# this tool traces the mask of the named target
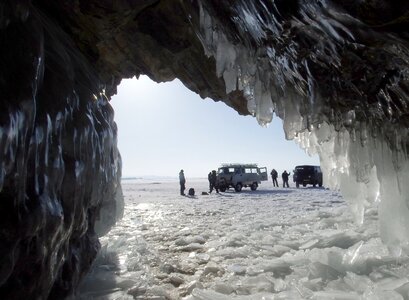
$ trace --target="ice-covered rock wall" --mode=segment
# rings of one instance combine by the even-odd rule
[[[227,1],[222,4],[211,0],[201,0],[199,4],[201,29],[198,34],[204,46],[206,54],[215,58],[217,75],[225,80],[226,92],[241,90],[247,100],[247,108],[257,119],[261,125],[269,124],[274,113],[283,119],[284,129],[288,139],[294,139],[311,153],[319,153],[325,176],[324,185],[334,188],[340,188],[343,194],[350,202],[358,223],[362,222],[365,208],[372,202],[379,201],[380,226],[382,237],[393,253],[398,254],[403,250],[409,251],[409,200],[407,186],[409,165],[408,154],[409,49],[409,4],[402,1],[390,5],[382,1],[355,3],[351,1]]]
[[[106,209],[115,214],[116,204],[114,199],[120,176],[120,159],[116,145],[116,126],[113,120],[113,113],[96,73],[85,58],[74,46],[70,38],[39,11],[21,2],[0,4],[0,97],[1,101],[0,120],[0,299],[62,299],[68,295],[91,265],[100,245],[94,227],[96,221],[104,224],[99,230],[104,231],[115,223],[115,217],[100,219]]]
[[[61,298],[73,288],[90,264],[98,248],[95,229],[104,234],[122,209],[113,200],[121,191],[116,192],[120,168],[113,115],[107,100],[114,93],[121,79],[144,74],[159,82],[178,78],[190,89],[205,97],[224,102],[241,114],[253,114],[262,125],[268,124],[274,113],[283,119],[286,135],[310,151],[319,152],[326,177],[326,185],[341,189],[356,213],[356,220],[361,223],[365,207],[374,201],[379,204],[382,237],[396,255],[409,247],[408,175],[409,75],[409,2],[405,0],[388,1],[384,0],[252,0],[158,0],[136,1],[88,0],[66,1],[42,0],[5,0],[0,3],[0,158],[0,240],[0,298]],[[100,213],[101,206],[108,209]]]

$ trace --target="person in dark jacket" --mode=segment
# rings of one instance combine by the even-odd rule
[[[180,189],[180,193],[181,195],[185,195],[184,191],[185,189],[185,184],[186,182],[183,169],[179,172]]]
[[[285,186],[289,187],[288,181],[289,179],[289,175],[292,173],[287,173],[286,169],[282,174],[283,186],[283,187],[287,187]]]
[[[271,174],[270,172],[272,178],[273,184],[274,187],[278,187],[279,186],[278,183],[277,179],[278,175],[277,171],[274,169],[272,169]]]
[[[210,194],[213,190],[214,188],[216,191],[216,193],[220,193],[219,192],[217,185],[217,174],[215,170],[212,170],[211,175],[210,186],[210,190],[209,192]]]

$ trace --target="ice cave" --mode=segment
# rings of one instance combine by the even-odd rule
[[[364,211],[372,202],[379,202],[379,234],[392,255],[398,256],[409,251],[409,160],[408,156],[409,100],[409,2],[378,0],[251,0],[145,0],[91,0],[65,1],[37,0],[5,0],[0,3],[0,91],[2,106],[0,113],[0,208],[0,299],[62,299],[72,294],[92,263],[100,247],[99,240],[121,216],[123,206],[120,195],[121,159],[116,144],[117,131],[109,101],[121,79],[144,74],[159,83],[179,78],[185,86],[201,96],[224,102],[242,115],[253,115],[262,126],[269,123],[274,113],[282,119],[286,136],[310,152],[319,154],[327,186],[340,190],[352,209],[358,227],[364,220]]]

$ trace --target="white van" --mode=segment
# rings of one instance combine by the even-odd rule
[[[224,164],[218,169],[217,180],[217,184],[220,191],[223,192],[232,187],[239,193],[243,187],[250,187],[252,191],[255,191],[260,183],[263,181],[268,180],[267,169],[266,167],[258,167],[257,164]]]

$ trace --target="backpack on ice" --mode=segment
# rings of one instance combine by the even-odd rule
[[[189,197],[190,196],[194,196],[195,194],[195,192],[194,188],[190,188],[188,192]]]

